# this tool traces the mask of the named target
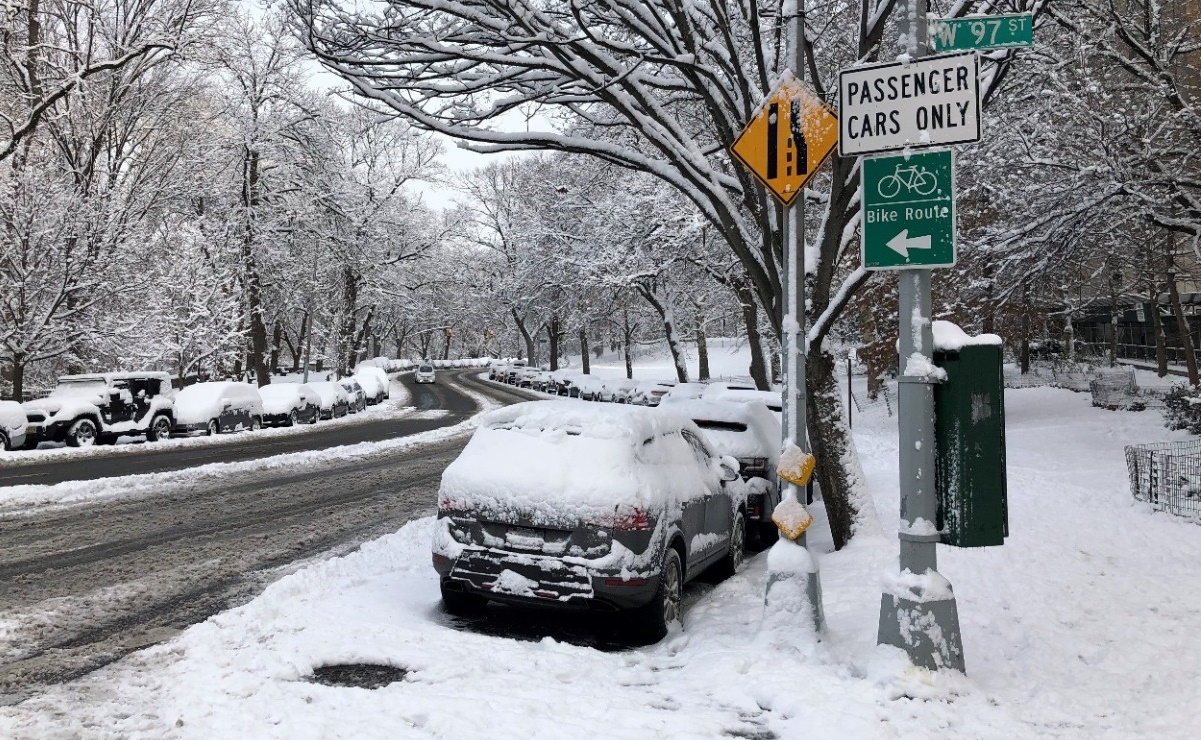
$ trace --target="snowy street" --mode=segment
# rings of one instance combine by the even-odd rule
[[[1010,536],[1005,546],[968,551],[939,546],[940,569],[953,583],[960,607],[968,674],[915,672],[893,650],[875,646],[881,579],[896,569],[897,475],[896,419],[877,406],[856,417],[855,440],[874,503],[851,546],[833,554],[820,504],[811,542],[820,556],[827,629],[820,643],[762,622],[766,555],[752,556],[741,574],[692,592],[682,630],[649,647],[625,648],[543,630],[520,610],[498,609],[484,622],[451,619],[441,611],[436,577],[429,560],[432,518],[401,521],[430,511],[437,477],[459,442],[442,441],[416,455],[401,451],[351,466],[293,471],[255,496],[289,500],[294,526],[269,535],[247,519],[230,532],[198,534],[150,584],[157,606],[148,605],[137,588],[94,591],[90,597],[43,604],[45,620],[3,615],[6,662],[39,630],[42,649],[73,639],[55,631],[66,618],[82,623],[99,601],[163,615],[147,642],[174,634],[171,595],[185,593],[199,564],[216,557],[216,540],[265,538],[221,569],[231,580],[211,596],[209,611],[254,589],[243,571],[278,578],[278,552],[291,551],[287,561],[331,546],[315,539],[315,512],[344,542],[372,540],[341,557],[313,562],[277,580],[255,598],[74,682],[48,688],[21,704],[0,710],[0,736],[18,738],[573,738],[891,738],[895,737],[1070,738],[1191,737],[1201,676],[1201,645],[1189,637],[1201,603],[1201,528],[1131,501],[1122,452],[1124,444],[1183,437],[1163,429],[1160,414],[1092,409],[1087,395],[1044,388],[1007,393]],[[376,690],[321,685],[311,678],[320,666],[380,663],[400,669],[404,678]],[[182,517],[222,505],[205,483],[194,483],[168,496]],[[153,516],[153,498],[108,503],[113,518]],[[313,494],[332,481],[355,505],[326,513]],[[47,596],[27,577],[7,599],[29,605]],[[45,678],[65,677],[72,670],[50,650],[27,669],[35,677],[40,659],[60,666]],[[398,463],[406,466],[406,485],[385,490]],[[152,546],[141,558],[166,557]]]

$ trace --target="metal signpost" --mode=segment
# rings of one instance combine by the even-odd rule
[[[846,155],[876,153],[905,148],[905,155],[862,160],[863,264],[874,269],[906,268],[899,273],[899,385],[900,573],[886,578],[881,598],[877,643],[902,649],[915,667],[965,669],[956,601],[950,583],[937,572],[938,502],[935,484],[934,354],[931,320],[930,267],[954,263],[954,201],[952,160],[949,151],[915,155],[908,150],[977,141],[980,137],[980,106],[977,56],[973,54],[925,58],[926,0],[909,0],[901,11],[901,31],[907,62],[846,70],[840,74],[840,152]]]
[[[1033,43],[1033,14],[996,15],[948,19],[931,19],[929,23],[929,37],[931,49],[936,52],[985,50],[990,49],[1031,47]]]
[[[975,53],[918,58],[915,50],[911,61],[852,68],[840,72],[839,151],[842,156],[862,155],[901,149],[937,147],[980,141],[980,95],[978,77],[978,57]]]
[[[915,267],[947,267],[955,264],[955,207],[952,151],[944,150],[901,156],[865,158],[862,163],[862,264],[867,269],[891,269]]]
[[[803,292],[804,278],[804,186],[832,153],[838,134],[837,116],[794,72],[784,72],[730,150],[783,205],[784,244],[782,365],[784,379],[782,445],[793,444],[806,453],[810,452],[807,430],[805,390],[805,321]],[[823,619],[820,584],[815,560],[810,554],[811,572],[784,574],[780,578],[804,578],[803,587],[812,610],[813,629],[821,630]],[[798,12],[790,19],[792,70],[804,71],[803,6],[798,5]],[[783,509],[807,516],[797,484],[784,483],[778,513]],[[806,547],[805,523],[794,532],[795,540],[782,537],[775,547]],[[769,572],[768,596],[773,586],[773,574]]]

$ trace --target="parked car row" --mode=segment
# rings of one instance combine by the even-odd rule
[[[264,426],[295,426],[355,413],[389,398],[389,371],[377,363],[361,364],[354,375],[334,381],[303,383],[278,382],[260,388],[248,383],[229,381],[198,382],[177,391],[172,388],[170,375],[159,372],[129,372],[63,376],[47,397],[20,404],[0,401],[0,442],[4,449],[34,449],[42,442],[54,442],[76,447],[115,443],[122,436],[139,436],[152,443],[174,436],[256,430]]]

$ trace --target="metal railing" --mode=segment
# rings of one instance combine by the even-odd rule
[[[1201,523],[1201,440],[1180,441],[1142,444],[1125,447],[1125,452],[1132,494],[1135,499],[1149,504],[1154,508]]]

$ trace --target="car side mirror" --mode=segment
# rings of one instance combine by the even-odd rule
[[[740,465],[736,458],[728,455],[723,455],[718,463],[721,480],[728,482],[736,480],[740,477],[739,472]]]

